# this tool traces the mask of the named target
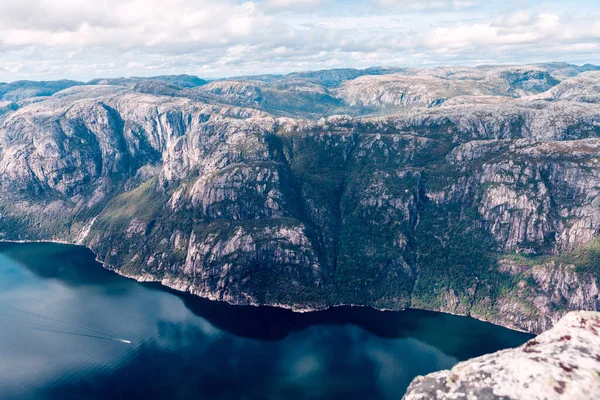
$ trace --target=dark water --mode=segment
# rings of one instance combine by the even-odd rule
[[[345,307],[317,313],[299,314],[272,308],[236,307],[177,294],[120,277],[102,268],[85,248],[54,244],[2,244],[0,248],[0,399],[292,399],[399,399],[414,376],[452,367],[458,361],[524,343],[530,336],[468,318],[421,311],[381,312],[366,308]]]

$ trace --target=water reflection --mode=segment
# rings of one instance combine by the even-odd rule
[[[142,285],[102,269],[88,250],[79,247],[51,244],[0,244],[0,399],[23,399],[186,398],[229,399],[329,398],[398,399],[414,376],[449,367],[460,360],[524,342],[529,336],[467,318],[418,311],[380,312],[371,309],[342,307],[318,313],[298,314],[274,308],[236,307],[163,290],[154,285]],[[85,336],[126,338],[131,344]]]

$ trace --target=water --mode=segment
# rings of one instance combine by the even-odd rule
[[[524,343],[530,336],[468,318],[423,311],[381,312],[366,308],[343,307],[323,312],[302,314],[271,308],[237,307],[180,294],[118,276],[102,268],[86,248],[48,243],[16,244],[0,243],[0,399],[242,399],[400,399],[414,376],[451,367],[460,360]]]

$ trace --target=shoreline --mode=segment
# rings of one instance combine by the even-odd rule
[[[138,277],[121,273],[117,268],[113,268],[100,259],[96,253],[91,248],[84,244],[80,243],[75,243],[63,240],[20,240],[0,239],[0,243],[18,243],[22,244],[33,243],[39,243],[60,244],[72,246],[82,247],[90,251],[94,256],[94,260],[100,264],[104,269],[112,272],[122,277],[133,280],[139,283],[153,283],[160,284],[162,288],[167,288],[178,293],[205,299],[210,301],[221,302],[231,306],[264,307],[270,307],[288,310],[292,312],[301,314],[315,312],[320,312],[339,307],[347,307],[370,308],[377,311],[384,312],[401,312],[407,310],[418,310],[442,313],[456,316],[472,318],[479,321],[492,324],[507,329],[518,332],[525,333],[532,335],[538,334],[501,324],[497,322],[487,320],[476,316],[424,308],[410,307],[399,309],[380,308],[375,306],[356,304],[335,304],[320,308],[305,307],[301,308],[286,304],[266,304],[248,303],[242,304],[221,299],[211,298],[211,296],[202,296],[192,292],[178,289],[176,287],[163,283],[165,279],[161,280],[157,279],[143,279],[143,274]],[[152,275],[148,274],[147,277],[154,278]]]

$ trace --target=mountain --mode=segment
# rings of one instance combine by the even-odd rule
[[[404,71],[407,69],[397,68],[373,67],[365,69],[342,68],[325,70],[313,71],[296,72],[284,75],[267,75],[245,76],[235,77],[228,80],[257,81],[262,81],[266,83],[270,83],[279,81],[296,80],[301,80],[315,84],[321,85],[327,87],[336,87],[345,81],[351,80],[364,75],[378,75],[389,74]]]
[[[267,304],[310,311],[340,304],[361,304],[387,309],[420,308],[468,315],[531,332],[542,332],[571,310],[599,310],[600,244],[600,104],[591,90],[600,80],[597,72],[578,71],[582,66],[528,66],[420,69],[316,72],[252,80],[236,78],[186,88],[178,79],[131,78],[98,80],[64,89],[51,95],[0,104],[0,234],[4,240],[50,240],[86,244],[108,268],[142,281],[157,281],[176,289],[236,304]]]
[[[600,102],[600,71],[591,71],[582,73],[574,78],[568,79],[556,85],[547,91],[534,96],[532,99],[555,100],[571,100],[580,102],[595,103]]]
[[[173,84],[179,86],[183,88],[191,88],[200,86],[204,85],[209,82],[196,76],[190,75],[182,74],[180,75],[164,75],[151,77],[150,79],[155,80],[162,81]],[[137,78],[140,79],[145,79],[143,78]]]
[[[67,80],[60,80],[58,81],[17,81],[9,83],[0,84],[0,100],[7,101],[17,101],[33,97],[46,96],[50,96],[60,91],[73,86],[83,85],[83,82]]]
[[[134,87],[136,85],[146,83],[154,83],[158,85],[163,84],[179,89],[190,88],[201,86],[207,84],[208,82],[196,76],[183,74],[181,75],[165,75],[150,77],[113,78],[95,79],[86,83],[89,85],[110,85]]]
[[[256,79],[245,77],[213,82],[198,89],[195,93],[207,96],[200,99],[243,107],[259,108],[276,116],[307,117],[331,116],[342,113],[357,116],[369,114],[390,114],[400,112],[410,107],[428,107],[442,105],[446,100],[461,96],[493,96],[518,97],[542,93],[560,82],[549,74],[549,72],[536,66],[511,67],[412,69],[372,68],[361,70],[346,69],[289,74],[284,76],[263,76]]]

